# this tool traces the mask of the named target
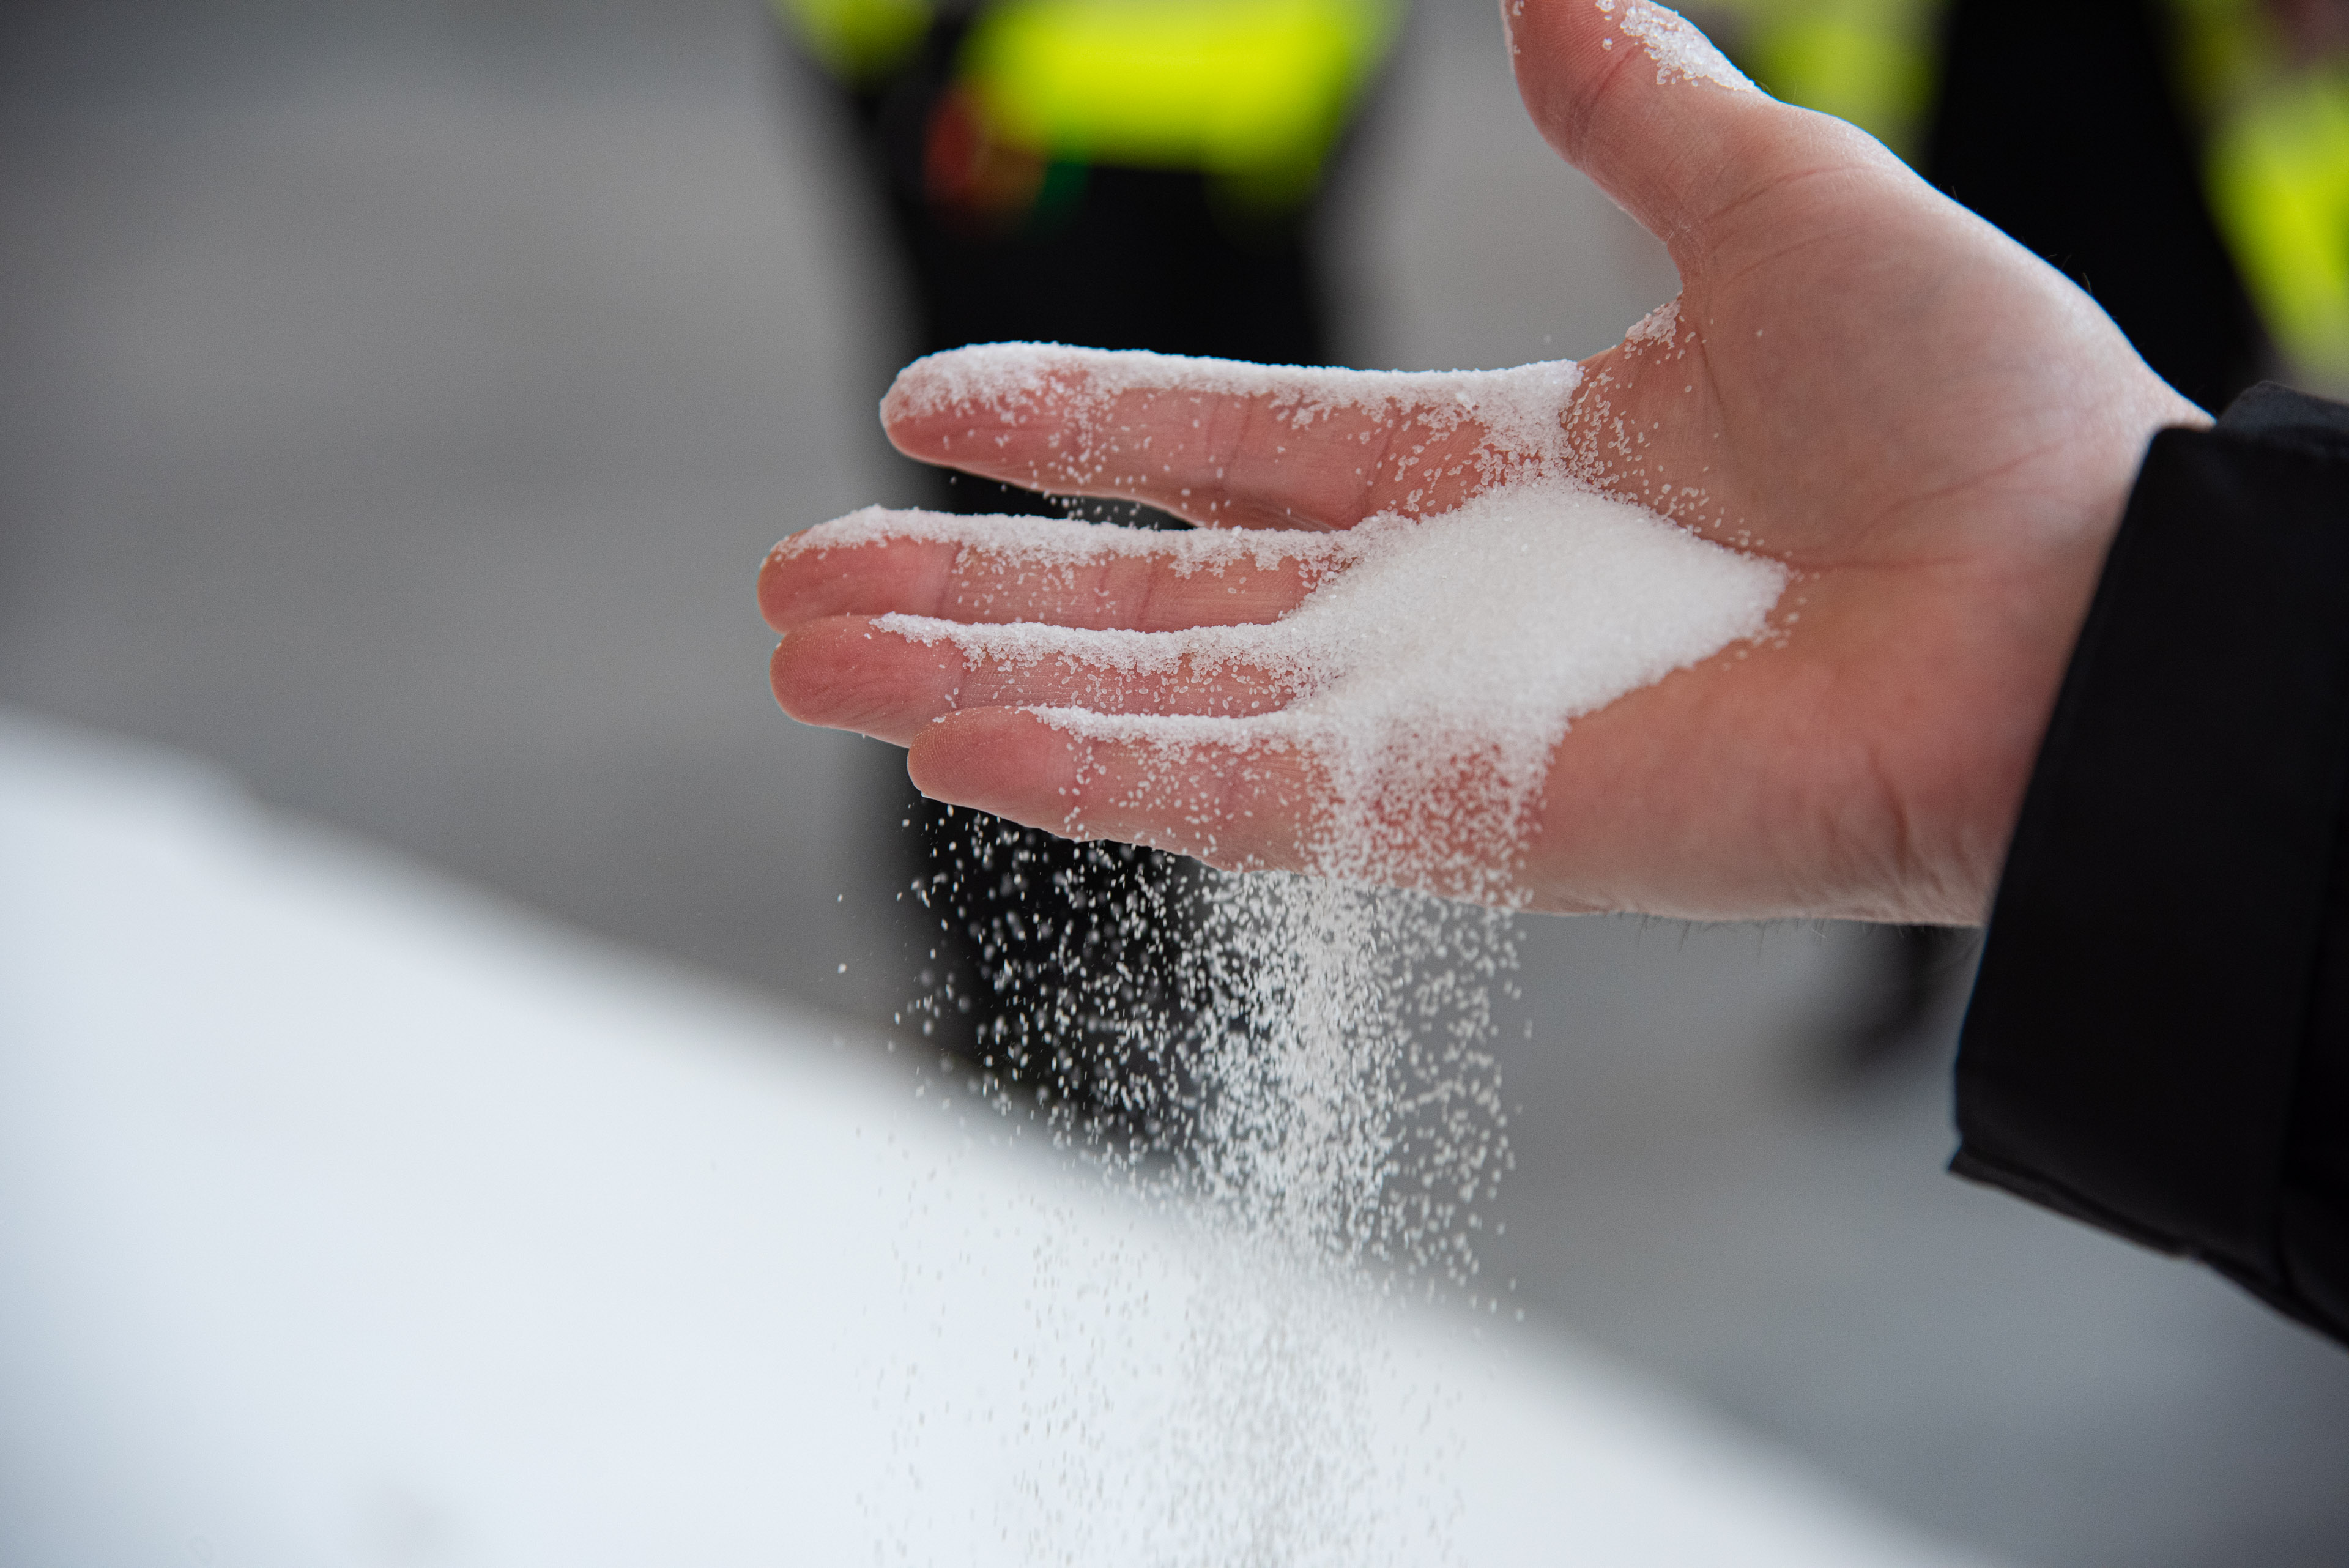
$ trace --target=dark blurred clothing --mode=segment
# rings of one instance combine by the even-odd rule
[[[2150,449],[2083,629],[2027,793],[1999,892],[1957,1064],[1958,1170],[2161,1250],[2200,1260],[2300,1321],[2349,1342],[2349,409],[2265,385],[2236,402],[2212,431],[2166,431]]]
[[[1922,167],[1927,178],[2065,273],[2099,302],[2158,375],[2205,409],[2220,409],[2259,377],[2272,356],[2257,314],[2205,198],[2199,149],[2181,104],[2164,31],[2165,9],[2144,0],[1958,0],[1946,16],[1939,88]]]
[[[978,342],[1024,340],[1314,364],[1326,355],[1323,291],[1310,244],[1313,203],[1254,211],[1217,198],[1216,182],[1203,171],[1045,163],[1023,170],[1029,154],[988,145],[984,128],[968,125],[957,99],[956,58],[969,23],[957,18],[934,27],[912,59],[874,85],[831,88],[856,127],[867,179],[885,197],[895,244],[909,268],[922,353]]]

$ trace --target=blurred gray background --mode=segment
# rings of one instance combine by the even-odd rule
[[[9,9],[0,26],[0,701],[188,749],[235,770],[269,801],[378,839],[569,921],[766,991],[871,1020],[904,1000],[870,796],[885,780],[884,748],[782,721],[768,698],[751,572],[775,537],[867,501],[917,497],[871,413],[901,350],[896,279],[822,103],[807,102],[755,0],[100,4]],[[1525,925],[1527,1037],[1507,1046],[1518,1168],[1486,1265],[1536,1324],[1577,1334],[1661,1376],[1917,1524],[2028,1564],[2147,1568],[2349,1563],[2349,1360],[2205,1277],[1947,1178],[1949,1008],[1908,1054],[1867,1075],[1832,1071],[1826,1044],[1868,1003],[1881,934],[1557,921]],[[1595,351],[1675,286],[1662,251],[1539,144],[1516,107],[1489,4],[1424,5],[1333,214],[1348,359],[1374,367],[1485,366]]]

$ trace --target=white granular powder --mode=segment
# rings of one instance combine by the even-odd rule
[[[1732,90],[1756,91],[1752,82],[1733,67],[1706,36],[1678,13],[1646,0],[1594,0],[1598,10],[1611,15],[1621,5],[1622,13],[1618,24],[1625,34],[1639,42],[1657,68],[1656,81],[1660,86],[1683,79],[1706,81]]]
[[[820,551],[894,541],[982,545],[1008,566],[1031,576],[1079,566],[1108,556],[1165,560],[1180,576],[1221,570],[1245,563],[1264,568],[1289,560],[1341,565],[1360,555],[1347,535],[1235,529],[1155,530],[1102,525],[1068,519],[1027,515],[976,516],[886,509],[874,505],[795,536],[785,546],[792,551]]]
[[[1464,504],[1428,516],[1382,513],[1341,534],[1224,529],[1173,533],[1050,519],[966,518],[869,510],[798,536],[792,548],[820,551],[893,537],[968,542],[1030,575],[1063,571],[1102,555],[1165,556],[1184,574],[1296,561],[1315,588],[1278,622],[1155,632],[882,616],[876,628],[922,644],[952,643],[969,667],[1028,668],[1048,661],[1086,678],[1087,705],[1040,710],[1054,726],[1089,738],[1141,742],[1163,752],[1166,778],[1184,779],[1199,747],[1303,751],[1319,764],[1334,796],[1306,848],[1313,870],[1350,879],[1409,882],[1502,901],[1551,754],[1573,719],[1762,632],[1787,579],[1783,566],[1711,543],[1631,503],[1598,493],[1568,441],[1565,407],[1578,380],[1572,365],[1537,365],[1508,371],[1408,374],[1314,370],[1020,344],[957,350],[911,366],[890,395],[900,410],[971,414],[968,444],[1050,413],[1058,483],[1081,484],[1130,468],[1143,436],[1116,422],[1143,396],[1154,420],[1254,397],[1292,429],[1305,430],[1343,412],[1449,437],[1472,421],[1483,438],[1464,459],[1456,441],[1401,443],[1395,483],[1423,478],[1411,464],[1440,444],[1445,474],[1472,464],[1485,488]],[[1678,323],[1677,300],[1635,327],[1629,341],[1669,343]],[[1174,713],[1147,711],[1170,684],[1182,690]]]
[[[1652,310],[1625,332],[1624,344],[1648,347],[1668,347],[1673,342],[1678,329],[1681,300],[1678,295]]]
[[[1090,439],[1133,432],[1107,431],[1101,422],[1122,397],[1137,393],[1191,401],[1203,408],[1240,399],[1259,400],[1291,429],[1304,431],[1340,411],[1433,421],[1441,429],[1472,417],[1485,428],[1493,454],[1560,454],[1563,447],[1550,410],[1580,379],[1574,361],[1540,362],[1497,370],[1412,372],[1341,370],[1170,356],[1148,352],[1079,349],[1053,344],[1004,343],[956,349],[920,359],[905,369],[891,389],[886,407],[909,412],[979,411],[1016,423],[1046,411],[1069,431],[1071,444],[1057,454],[1064,465],[1060,489],[1085,483],[1084,443]]]
[[[1279,431],[1326,436],[1339,419],[1362,448],[1364,475],[1389,483],[1402,514],[1416,514],[1447,486],[1494,487],[1531,472],[1563,472],[1570,458],[1557,412],[1581,378],[1572,361],[1541,362],[1501,370],[1403,372],[1340,371],[1014,342],[958,349],[920,359],[901,372],[884,404],[886,411],[918,416],[954,412],[974,420],[965,432],[946,440],[945,461],[999,457],[1018,427],[1050,420],[1049,455],[1030,458],[1027,475],[995,472],[1050,493],[1090,491],[1112,474],[1130,473],[1160,460],[1154,444],[1185,421],[1195,431],[1245,399]],[[1453,438],[1470,427],[1478,438],[1464,458]],[[1214,522],[1223,503],[1208,499],[1196,507]]]
[[[807,540],[806,549],[877,536],[951,536],[985,543],[1043,571],[1071,563],[1087,548],[1129,555],[1164,550],[1194,571],[1245,557],[1260,566],[1299,559],[1325,579],[1280,621],[1161,632],[1081,628],[1032,622],[978,624],[896,614],[878,618],[876,628],[922,644],[951,643],[968,665],[1017,669],[1050,662],[1088,678],[1095,706],[1042,710],[1050,722],[1076,734],[1160,747],[1171,779],[1200,747],[1301,748],[1320,764],[1336,796],[1308,850],[1315,870],[1352,879],[1413,882],[1501,900],[1551,754],[1573,719],[1762,632],[1787,578],[1783,566],[1706,542],[1637,506],[1564,482],[1526,479],[1489,491],[1453,511],[1420,520],[1382,514],[1340,535],[1231,531],[1185,535],[1070,522],[949,519],[916,514],[863,513]],[[1119,689],[1158,693],[1170,680],[1191,689],[1180,713],[1126,711]]]
[[[892,412],[966,420],[947,444],[1001,473],[1011,433],[1038,426],[1037,488],[1088,491],[1128,486],[1165,434],[1251,398],[1274,431],[1361,442],[1393,507],[1343,532],[1216,529],[1174,533],[1041,518],[973,518],[872,509],[802,534],[785,547],[821,552],[904,538],[984,548],[992,581],[1032,597],[1108,556],[1164,559],[1181,576],[1293,568],[1306,597],[1278,619],[1153,632],[883,615],[877,631],[957,650],[968,669],[1051,670],[1051,690],[1087,692],[1085,706],[1040,710],[1066,732],[1139,744],[1156,763],[1124,807],[1174,812],[1203,765],[1303,756],[1328,794],[1305,850],[1316,875],[1201,872],[1195,879],[1138,878],[1077,911],[1023,871],[1023,839],[1006,828],[967,867],[916,885],[929,909],[951,918],[961,874],[1037,891],[1008,921],[1054,935],[1056,958],[989,976],[1022,1003],[989,1063],[1030,1075],[1040,1063],[1084,1085],[1051,1118],[1058,1136],[1107,1155],[1107,1168],[1206,1224],[1256,1262],[1245,1278],[1218,1277],[1187,1308],[1192,1417],[1164,1434],[1172,1501],[1157,1517],[1154,1560],[1184,1564],[1443,1562],[1440,1519],[1402,1529],[1379,1514],[1375,1467],[1350,1436],[1361,1343],[1314,1302],[1374,1283],[1444,1285],[1485,1309],[1471,1239],[1509,1160],[1500,1085],[1489,1052],[1495,998],[1516,964],[1508,903],[1552,754],[1577,718],[1765,631],[1788,573],[1592,487],[1598,453],[1637,443],[1594,399],[1574,406],[1576,366],[1408,376],[1287,369],[1012,345],[957,351],[911,366],[890,393]],[[1671,345],[1680,324],[1674,301],[1633,329],[1634,347]],[[1096,1496],[1086,1477],[1066,1475],[1041,1490]],[[1406,882],[1481,900],[1479,905],[1384,888]],[[1000,933],[973,929],[984,952],[1008,951]],[[1050,1421],[1081,1430],[1086,1412],[1054,1411]],[[1134,852],[1092,846],[1104,868]]]
[[[1318,870],[1351,878],[1432,882],[1449,890],[1496,897],[1552,753],[1573,719],[1764,630],[1786,579],[1783,566],[1708,543],[1634,505],[1562,482],[1519,481],[1430,519],[1379,515],[1346,534],[1348,560],[1316,544],[1310,556],[1340,568],[1281,621],[1168,632],[1082,629],[1029,623],[988,626],[893,614],[875,627],[920,643],[951,642],[970,665],[1030,666],[1044,661],[1124,677],[1176,676],[1208,683],[1221,671],[1245,672],[1233,701],[1267,691],[1290,694],[1288,704],[1270,712],[1160,714],[1070,708],[1045,711],[1053,724],[1078,734],[1164,746],[1172,771],[1198,745],[1302,747],[1324,763],[1340,797],[1311,861]],[[1089,525],[1122,551],[1146,549],[1149,532]],[[1451,856],[1480,845],[1493,862],[1453,867],[1428,864],[1426,850]],[[1454,763],[1476,762],[1464,781]]]

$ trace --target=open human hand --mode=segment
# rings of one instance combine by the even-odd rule
[[[1931,190],[1863,132],[1754,91],[1679,16],[1640,0],[1506,0],[1520,92],[1543,135],[1668,244],[1683,283],[1679,302],[1583,365],[1447,378],[1269,371],[1133,358],[964,350],[909,367],[883,406],[890,438],[908,454],[1055,493],[1140,499],[1203,525],[1192,535],[978,520],[849,520],[779,545],[761,576],[778,698],[793,716],[905,742],[924,792],[1055,831],[1154,844],[1231,866],[1334,869],[1557,911],[1625,909],[1705,919],[1800,915],[1971,923],[1985,914],[2042,731],[2145,444],[2158,428],[2207,419],[2151,373],[2094,303],[2019,246]],[[1258,657],[1267,626],[1301,627],[1314,603],[1361,568],[1353,539],[1459,514],[1523,482],[1528,467],[1652,508],[1695,535],[1779,566],[1785,582],[1760,639],[1740,639],[1571,717],[1521,787],[1492,791],[1478,748],[1413,758],[1417,806],[1390,813],[1310,732],[1228,723],[1288,711],[1300,696],[1296,664]],[[1331,855],[1368,811],[1388,852],[1367,862]],[[1433,597],[1477,635],[1475,584]],[[1528,587],[1487,556],[1495,603]],[[1170,657],[1121,633],[1187,635]],[[1069,723],[1072,707],[1129,721]],[[937,621],[999,630],[941,636]]]

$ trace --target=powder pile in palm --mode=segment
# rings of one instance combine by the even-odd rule
[[[1312,849],[1316,869],[1357,879],[1428,882],[1475,894],[1483,870],[1506,870],[1554,750],[1573,719],[1760,632],[1785,582],[1783,567],[1709,544],[1633,505],[1566,483],[1518,481],[1431,519],[1384,514],[1295,552],[1329,578],[1278,622],[1154,632],[969,623],[902,615],[883,617],[875,628],[921,643],[951,642],[969,665],[1031,666],[1050,662],[1097,689],[1095,704],[1046,710],[1053,724],[1081,735],[1143,741],[1164,749],[1169,771],[1200,745],[1303,747],[1327,766],[1337,801]],[[1118,701],[1122,689],[1154,693],[1170,679],[1190,685],[1189,713],[1135,712]]]
[[[964,448],[1003,447],[1008,428],[1050,418],[1052,471],[1037,483],[1077,489],[1133,468],[1186,408],[1202,425],[1243,399],[1300,437],[1358,436],[1398,505],[1340,534],[1218,528],[1181,534],[1035,518],[962,518],[871,510],[800,535],[793,549],[823,549],[893,537],[968,540],[1000,553],[1023,575],[1072,574],[1099,553],[1169,555],[1184,574],[1294,561],[1317,588],[1277,622],[1152,632],[884,616],[876,628],[919,643],[951,642],[969,666],[1052,667],[1056,683],[1079,698],[1041,710],[1053,724],[1081,736],[1142,742],[1162,753],[1168,795],[1117,803],[1172,809],[1201,747],[1304,751],[1327,778],[1331,808],[1312,817],[1309,867],[1345,879],[1413,883],[1488,900],[1505,899],[1550,755],[1574,719],[1763,631],[1787,577],[1778,563],[1725,549],[1588,483],[1589,459],[1570,449],[1566,410],[1580,372],[1570,361],[1480,372],[1383,373],[1305,369],[1016,344],[957,350],[911,366],[890,394],[895,408],[914,414],[968,413]],[[1678,314],[1667,306],[1634,330],[1669,343]],[[1465,501],[1429,515],[1421,507],[1446,489],[1470,491]],[[1152,427],[1127,428],[1138,397],[1148,401]]]

